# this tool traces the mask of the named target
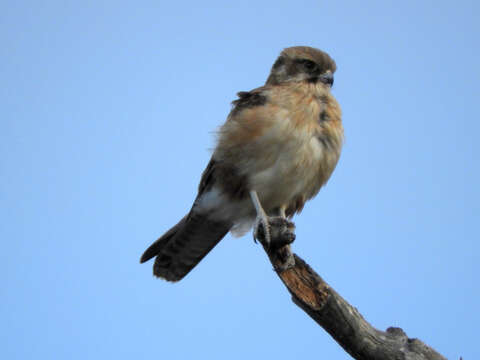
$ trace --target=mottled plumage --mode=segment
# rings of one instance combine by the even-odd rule
[[[290,217],[302,209],[306,201],[312,198],[328,180],[336,165],[340,155],[343,139],[340,107],[330,91],[336,66],[333,60],[325,53],[309,47],[292,47],[284,50],[274,64],[265,85],[249,92],[240,92],[225,123],[219,130],[216,148],[200,182],[198,195],[188,215],[153,244],[142,256],[141,263],[155,256],[154,274],[170,281],[179,281],[231,230],[235,234],[240,235],[250,228],[256,217],[256,211],[248,194],[254,191],[267,214],[283,213]]]

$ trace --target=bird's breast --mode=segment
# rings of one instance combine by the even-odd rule
[[[313,197],[326,182],[330,176],[338,160],[340,142],[335,139],[335,134],[331,134],[318,125],[305,118],[303,120],[293,117],[286,116],[277,121],[270,131],[268,138],[276,142],[264,141],[263,150],[259,156],[265,156],[275,159],[269,166],[263,169],[252,169],[249,176],[249,183],[252,189],[256,190],[265,209],[272,209],[279,206],[288,205],[300,199],[304,202]]]

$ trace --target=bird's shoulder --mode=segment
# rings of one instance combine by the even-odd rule
[[[251,109],[257,107],[266,105],[268,101],[270,93],[270,87],[266,86],[264,86],[248,91],[241,91],[236,94],[238,98],[231,102],[233,107],[230,115],[233,116],[237,114],[246,109]]]
[[[267,85],[248,91],[242,91],[237,93],[238,98],[232,102],[233,107],[230,113],[230,117],[234,117],[247,110],[254,113],[258,116],[258,112],[262,113],[266,111],[277,111],[281,109],[286,110],[295,110],[298,106],[305,105],[301,102],[311,103],[305,99],[314,98],[314,94],[310,92],[309,86],[301,83],[285,83],[287,84]]]

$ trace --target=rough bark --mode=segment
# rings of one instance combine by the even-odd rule
[[[354,359],[363,360],[447,360],[442,355],[418,339],[409,338],[401,328],[391,327],[384,332],[376,329],[367,322],[357,310],[347,302],[329,285],[304,261],[291,251],[289,243],[294,240],[293,231],[293,224],[277,217],[271,217],[270,224],[271,243],[267,246],[261,237],[260,240],[276,272],[291,294],[293,302],[301,308],[333,337]]]

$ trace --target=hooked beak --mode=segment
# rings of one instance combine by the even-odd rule
[[[334,78],[333,73],[332,73],[329,71],[319,76],[319,81],[327,85],[332,86],[334,82]]]

